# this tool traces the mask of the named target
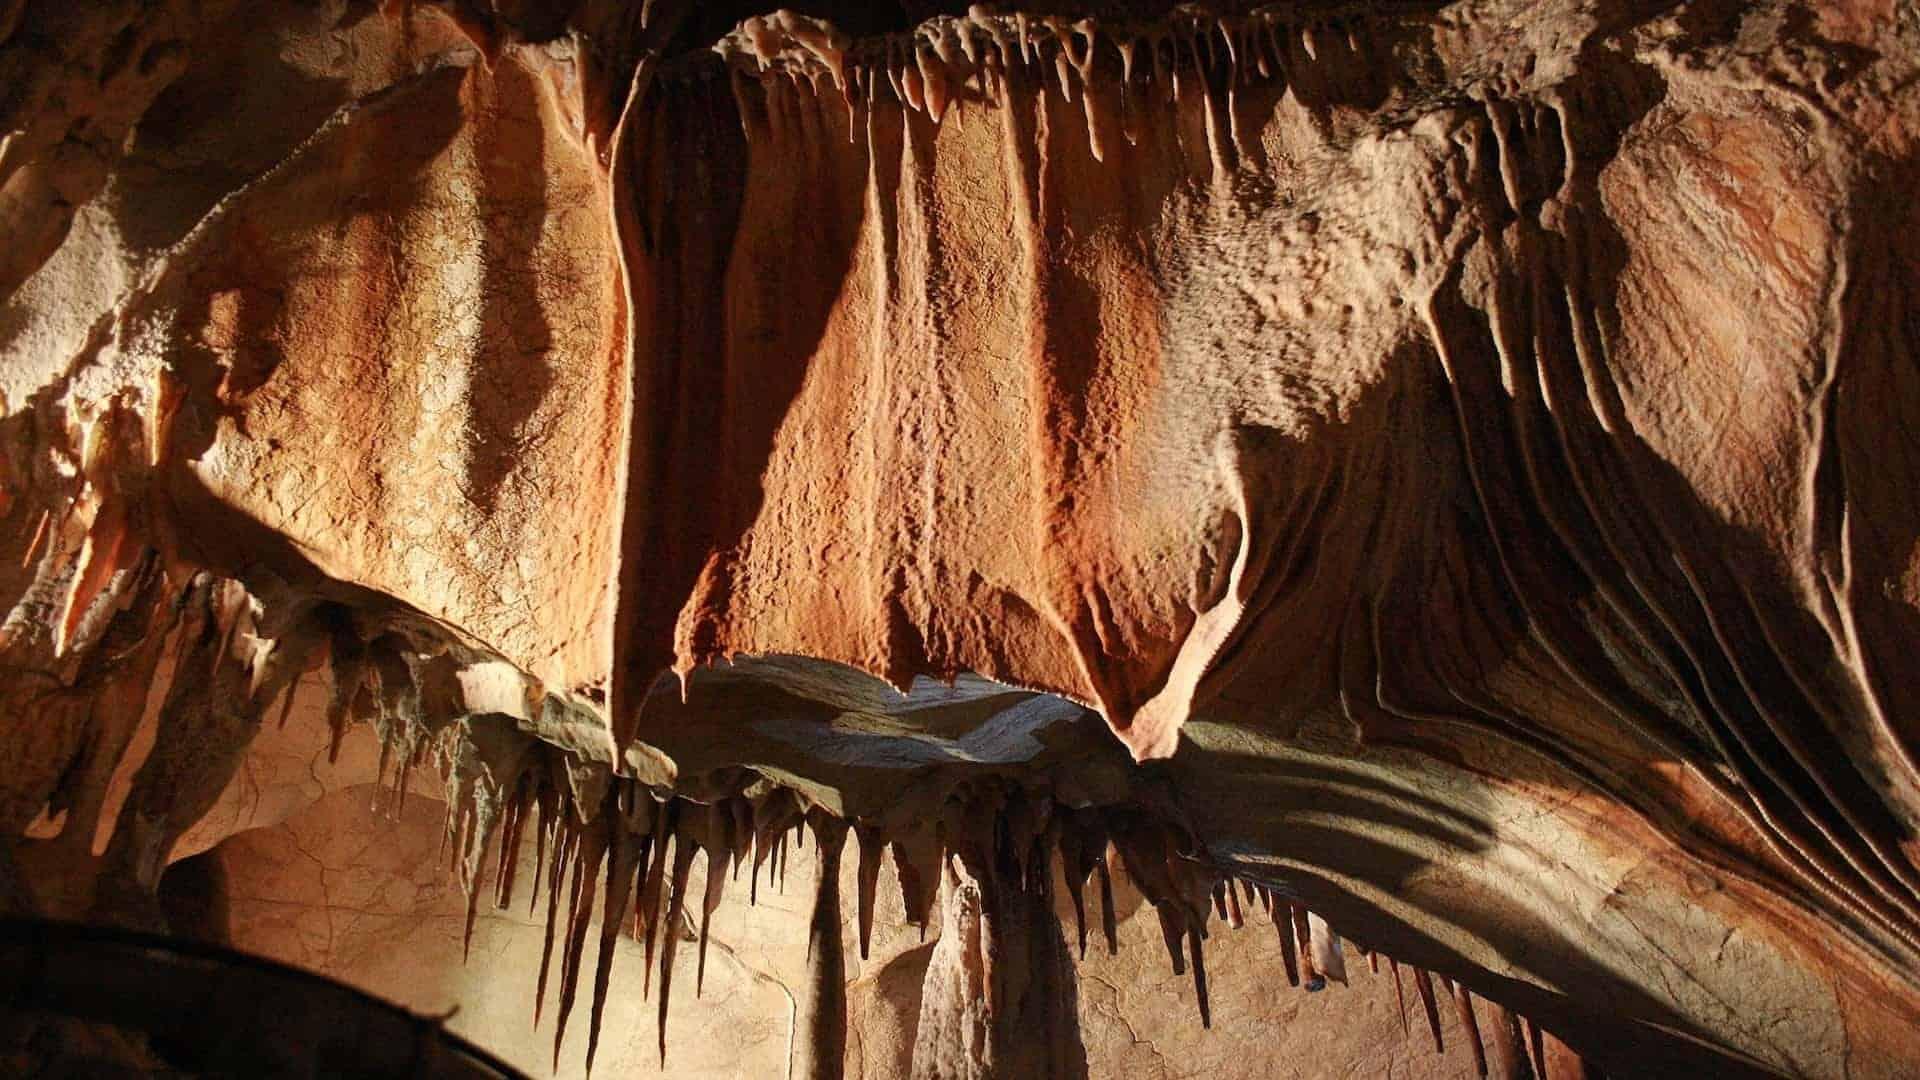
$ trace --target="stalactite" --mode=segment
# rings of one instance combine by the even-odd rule
[[[769,881],[780,870],[776,852],[776,843],[800,812],[792,792],[784,788],[775,788],[761,799],[753,808],[752,859],[750,890],[750,903],[757,903],[757,889],[761,866],[772,859],[768,869]]]
[[[653,817],[653,799],[631,781],[623,781],[615,819],[610,824],[610,853],[606,863],[607,878],[595,972],[585,1070],[591,1072],[600,1036],[618,935],[630,907],[642,868]]]
[[[554,858],[558,858],[557,844],[560,815],[559,792],[549,775],[536,778],[538,785],[535,803],[538,812],[536,824],[536,846],[532,885],[529,891],[529,916],[536,910],[539,899],[543,894],[541,879],[550,846],[554,848]]]
[[[857,916],[859,940],[859,955],[863,961],[868,960],[872,928],[874,903],[885,840],[881,831],[876,825],[855,822],[854,830],[858,845],[857,894]]]
[[[1309,992],[1318,991],[1325,987],[1325,979],[1317,968],[1312,945],[1312,934],[1310,922],[1306,909],[1298,905],[1289,905],[1288,916],[1292,923],[1303,984]]]
[[[1545,1068],[1542,1074],[1551,1080],[1598,1080],[1599,1072],[1590,1067],[1580,1055],[1550,1032],[1545,1032],[1543,1039]]]
[[[1455,984],[1452,990],[1477,1075],[1485,1078],[1488,1074],[1486,1053],[1481,1037],[1471,995],[1464,986]]]
[[[1185,975],[1187,971],[1183,949],[1187,930],[1181,914],[1170,905],[1158,905],[1155,911],[1165,947],[1168,953],[1174,975]]]
[[[547,911],[541,961],[536,989],[535,1010],[535,1022],[537,1026],[544,1008],[556,926],[561,906],[561,893],[577,839],[577,831],[572,827],[569,818],[564,817],[554,824],[553,859],[548,869],[547,890]]]
[[[807,823],[815,832],[818,872],[809,931],[804,1038],[798,1040],[799,1058],[797,1074],[803,1080],[837,1080],[843,1073],[846,1048],[846,994],[839,894],[840,862],[848,824],[818,808],[807,815]]]
[[[677,815],[673,836],[674,852],[670,876],[667,884],[668,898],[660,950],[659,973],[661,985],[661,995],[657,1004],[658,1044],[661,1067],[666,1066],[667,1026],[674,962],[680,940],[686,905],[686,891],[694,856],[699,845],[700,820],[695,814],[683,811]]]
[[[1535,1075],[1528,1048],[1528,1041],[1518,1016],[1503,1006],[1489,999],[1482,998],[1481,1002],[1487,1012],[1484,1033],[1491,1050],[1490,1065],[1494,1075],[1500,1080],[1533,1080]]]
[[[678,836],[679,800],[671,799],[663,804],[653,832],[654,844],[638,903],[644,945],[643,998],[650,996],[656,942],[661,920],[660,912],[671,843]]]
[[[1414,981],[1425,1012],[1436,1052],[1444,1053],[1444,1045],[1437,1003],[1430,973],[1424,969],[1416,967],[1413,971]]]
[[[365,652],[358,635],[348,626],[336,627],[329,640],[329,663],[332,669],[332,680],[326,714],[330,735],[328,758],[329,764],[337,764],[342,743],[351,722],[350,710],[354,699],[361,689],[366,663]]]
[[[1549,1080],[1544,1039],[1542,1029],[1529,1018],[1522,1016],[1521,1021],[1527,1044],[1529,1059],[1535,1076],[1541,1080]]]
[[[1395,993],[1396,1003],[1396,1012],[1405,1038],[1410,1032],[1406,1014],[1406,1008],[1399,966],[1395,958],[1389,957],[1388,962]]]
[[[553,1067],[557,1069],[564,1034],[577,993],[579,973],[592,914],[596,906],[599,880],[612,838],[611,833],[618,831],[617,812],[610,807],[601,811],[598,820],[579,828],[576,853],[573,858],[573,882],[570,892],[568,932],[563,955],[558,1006],[555,1021],[553,1049]]]
[[[1194,982],[1196,998],[1203,1028],[1211,1029],[1211,1015],[1210,1002],[1205,965],[1203,943],[1203,931],[1197,926],[1190,926],[1187,931],[1187,937]]]
[[[1115,910],[1110,869],[1108,861],[1104,857],[1095,864],[1100,881],[1100,891],[1103,935],[1107,944],[1109,956],[1116,956],[1118,951],[1117,930],[1117,916]]]
[[[726,800],[713,802],[708,809],[704,849],[707,854],[705,889],[702,902],[696,974],[696,998],[703,995],[705,969],[711,919],[722,900],[737,842],[733,832],[734,818]]]
[[[919,928],[921,940],[925,940],[926,931],[937,897],[943,849],[935,830],[922,826],[895,831],[888,841],[896,870],[902,903],[908,921]]]
[[[1056,812],[1053,822],[1054,844],[1059,854],[1063,876],[1074,912],[1078,957],[1084,961],[1086,951],[1087,931],[1084,894],[1086,883],[1092,868],[1082,844],[1082,836],[1075,823],[1073,810],[1062,809]]]
[[[1314,970],[1328,979],[1347,984],[1348,980],[1340,938],[1319,915],[1309,913],[1307,922],[1310,930]]]
[[[1077,996],[1071,953],[1056,915],[1051,870],[1055,841],[1079,814],[1062,811],[1021,791],[984,784],[951,795],[942,810],[941,832],[950,850],[943,861],[942,926],[924,981],[913,1061],[914,1077],[983,1079],[1020,1076],[1084,1077],[1085,1055],[1079,1039]]]
[[[1289,986],[1297,987],[1301,985],[1295,930],[1290,906],[1274,900],[1269,892],[1264,894],[1275,925],[1286,975]]]
[[[505,910],[511,905],[515,887],[525,826],[532,806],[532,788],[536,781],[531,770],[520,773],[513,792],[506,804],[497,863],[494,876],[496,909]]]

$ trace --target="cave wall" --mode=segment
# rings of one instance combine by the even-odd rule
[[[1218,872],[1246,875],[1560,1030],[1585,1053],[1669,1067],[1693,1054],[1798,1074],[1904,1069],[1911,1059],[1920,910],[1911,654],[1915,646],[1912,252],[1916,21],[1904,4],[1486,2],[1219,12],[1102,5],[1087,22],[986,12],[847,21],[609,4],[52,4],[0,3],[0,218],[13,242],[0,266],[0,735],[15,766],[0,785],[8,906],[157,926],[163,868],[243,827],[273,828],[315,791],[292,773],[247,796],[258,741],[291,686],[372,783],[407,791],[432,763],[448,769],[459,875],[471,885],[523,773],[486,771],[529,740],[564,751],[583,820],[622,782],[719,806],[762,769],[830,815],[888,830],[895,772],[826,780],[845,746],[823,737],[768,750],[751,726],[813,692],[700,681],[741,656],[807,657],[830,700],[855,669],[893,685],[976,674],[1086,708],[1143,767],[1114,786],[1114,806],[1153,796]],[[1192,909],[1178,879],[1155,898]]]

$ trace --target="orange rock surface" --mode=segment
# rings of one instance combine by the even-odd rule
[[[1137,1009],[1161,960],[1073,977],[1058,921],[1117,873],[1152,905],[1171,967],[1215,1023],[1257,1013],[1258,984],[1215,926],[1298,914],[1297,980],[1384,960],[1438,976],[1434,1013],[1497,1075],[1558,1074],[1582,1057],[1617,1074],[1907,1075],[1920,1065],[1920,561],[1919,329],[1920,21],[1899,2],[1524,0],[1201,7],[1099,0],[1044,9],[820,3],[796,13],[656,0],[0,3],[0,897],[7,912],[187,931],[191,907],[162,907],[172,866],[226,866],[217,936],[424,1004],[443,986],[491,1003],[511,977],[594,1043],[631,983],[684,1007],[688,956],[737,905],[699,866],[784,867],[787,832],[807,821],[806,893],[819,840],[851,832],[798,966],[730,983],[720,1016],[787,1001],[802,1075],[1133,1075],[1140,1042],[1222,1073],[1319,1075],[1406,1062],[1329,1033],[1325,1059],[1224,1057],[1200,1031],[1143,1039]],[[385,957],[309,945],[329,895],[279,922],[248,889],[302,890],[300,822],[335,822],[321,866],[380,892],[420,880],[341,799],[361,787],[438,799],[466,912],[533,891],[545,924],[483,923],[516,958],[455,976],[446,942],[423,944],[416,987]],[[898,917],[937,934],[910,977],[840,962],[867,947],[881,865],[899,882]],[[638,949],[636,971],[611,975],[598,958]],[[449,915],[426,895],[391,912]]]

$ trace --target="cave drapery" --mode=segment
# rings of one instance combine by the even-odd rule
[[[1479,0],[1183,6],[1143,0],[996,6],[817,4],[794,11],[626,0],[0,0],[0,870],[6,912],[189,934],[176,868],[242,834],[278,827],[348,780],[263,792],[253,778],[277,731],[315,731],[397,822],[412,791],[444,802],[444,862],[467,896],[463,931],[532,895],[544,945],[524,978],[556,1063],[573,1023],[594,1059],[610,994],[657,1001],[658,1059],[670,1066],[669,1001],[703,990],[729,880],[756,899],[807,848],[806,977],[789,1004],[800,1075],[844,1074],[853,977],[882,904],[927,936],[901,1059],[916,1076],[1088,1076],[1089,1002],[1076,958],[1117,942],[1115,884],[1147,901],[1202,1032],[1216,1021],[1207,963],[1255,931],[1278,937],[1273,987],[1390,986],[1403,1025],[1481,1075],[1907,1075],[1920,1066],[1920,505],[1919,14],[1909,0]],[[166,1058],[162,1038],[101,1045]]]

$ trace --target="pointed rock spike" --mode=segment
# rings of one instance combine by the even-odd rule
[[[1341,939],[1318,914],[1309,913],[1308,918],[1315,971],[1327,979],[1348,984]]]
[[[1403,1032],[1403,1038],[1410,1036],[1410,1031],[1406,1016],[1406,1009],[1399,967],[1396,960],[1389,956],[1388,961],[1396,998],[1396,1009]]]
[[[1184,921],[1171,903],[1161,903],[1156,905],[1156,911],[1165,944],[1169,954],[1174,975],[1186,975],[1186,966],[1182,945],[1188,931]]]
[[[1312,949],[1312,934],[1310,922],[1306,908],[1290,904],[1289,911],[1293,924],[1303,984],[1310,993],[1324,988],[1325,982],[1315,964]]]
[[[698,935],[696,974],[696,999],[703,997],[705,967],[709,941],[710,924],[712,912],[703,909]]]
[[[1202,935],[1197,927],[1189,929],[1188,940],[1195,990],[1203,1028],[1211,1029],[1211,1014]]]
[[[659,1059],[663,1069],[666,1056],[666,1037],[673,966],[680,938],[681,924],[684,917],[686,887],[696,846],[687,829],[688,815],[682,813],[680,817],[680,829],[675,836],[675,852],[671,874],[669,906],[664,920],[663,939],[661,946],[659,972],[662,991],[657,1010]]]
[[[1600,1075],[1597,1070],[1590,1068],[1580,1055],[1551,1032],[1545,1032],[1543,1037],[1545,1068],[1544,1075],[1552,1080],[1596,1080]]]
[[[1486,1054],[1472,1002],[1471,994],[1463,985],[1454,984],[1454,996],[1459,1015],[1473,1059],[1476,1074],[1484,1079],[1488,1074]]]
[[[733,815],[723,803],[715,803],[709,814],[707,844],[707,873],[702,901],[696,973],[696,999],[703,995],[705,968],[711,916],[721,904],[728,879],[728,865],[732,860],[733,838]]]
[[[858,847],[857,886],[857,912],[860,956],[863,961],[869,958],[875,896],[885,841],[877,826],[856,822],[854,829]]]
[[[1103,857],[1096,865],[1100,881],[1100,890],[1102,910],[1102,928],[1110,956],[1117,956],[1117,915],[1115,911],[1110,868],[1107,860]]]
[[[548,905],[541,962],[536,989],[535,1024],[537,1028],[543,1010],[550,966],[554,936],[559,907],[560,880],[563,876],[570,842],[570,831],[563,829],[556,839],[556,848],[553,861],[548,873]]]
[[[1086,952],[1087,932],[1084,895],[1086,880],[1091,867],[1085,862],[1085,853],[1080,832],[1069,820],[1062,820],[1056,841],[1064,878],[1075,917],[1076,935],[1079,959],[1084,960]],[[1071,811],[1060,811],[1067,815]]]
[[[598,891],[598,883],[610,839],[607,829],[618,815],[610,809],[602,811],[602,818],[607,819],[608,826],[582,828],[582,850],[576,858],[569,939],[562,972],[553,1051],[553,1066],[556,1070],[566,1027],[577,993],[586,937],[589,929]]]
[[[1522,1017],[1521,1020],[1528,1044],[1530,1058],[1537,1080],[1548,1080],[1549,1076],[1543,1033],[1542,1029],[1528,1017]]]
[[[1414,981],[1425,1011],[1436,1052],[1444,1054],[1444,1045],[1434,988],[1430,974],[1425,969],[1414,967],[1413,972]]]
[[[608,874],[589,1023],[589,1035],[585,1061],[587,1073],[591,1073],[603,1024],[605,1005],[610,984],[611,968],[624,915],[629,910],[643,859],[642,839],[621,826],[617,828],[607,863]]]
[[[1289,986],[1298,987],[1300,983],[1295,930],[1290,907],[1282,903],[1273,902],[1270,894],[1268,894],[1285,970]]]
[[[654,848],[642,890],[640,905],[643,927],[644,966],[643,971],[643,999],[649,995],[654,969],[655,948],[661,920],[660,913],[671,838],[675,835],[681,800],[673,799],[661,805],[653,832]]]

